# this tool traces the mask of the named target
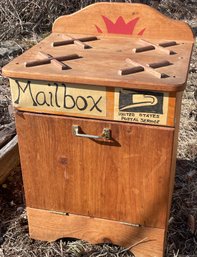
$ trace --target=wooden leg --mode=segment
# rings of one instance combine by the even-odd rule
[[[50,241],[54,241],[60,238],[68,237],[71,238],[77,238],[82,239],[91,243],[99,243],[108,242],[125,247],[129,247],[139,242],[144,239],[148,239],[147,240],[134,246],[131,250],[136,257],[163,257],[164,229],[141,227],[137,227],[124,223],[102,219],[95,218],[91,218],[91,217],[60,213],[49,211],[31,208],[27,208],[27,212],[29,224],[30,237],[39,240]]]

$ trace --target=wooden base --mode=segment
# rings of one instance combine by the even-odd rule
[[[104,242],[116,244],[127,248],[145,239],[147,239],[138,244],[131,249],[132,253],[137,257],[163,257],[164,233],[164,229],[141,227],[136,227],[129,224],[120,222],[82,216],[62,213],[58,213],[49,211],[31,208],[27,208],[27,212],[29,224],[30,237],[39,240],[50,241],[54,241],[60,238],[65,238],[65,237],[82,239],[91,243],[104,243]]]

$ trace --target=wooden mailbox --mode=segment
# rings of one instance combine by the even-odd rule
[[[163,249],[167,227],[174,179],[178,128],[182,93],[185,87],[193,41],[193,35],[190,29],[185,23],[172,20],[146,5],[123,3],[97,3],[71,15],[59,17],[53,25],[52,34],[3,68],[4,75],[10,78],[13,103],[16,110],[16,121],[26,199],[30,236],[36,239],[49,241],[64,237],[71,237],[83,239],[92,243],[109,242],[127,247],[146,238],[146,241],[135,246],[132,251],[136,257],[163,257]]]

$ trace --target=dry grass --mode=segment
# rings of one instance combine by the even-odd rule
[[[197,256],[197,229],[196,225],[197,217],[197,149],[197,89],[196,85],[197,77],[197,46],[196,44],[192,57],[187,87],[183,95],[180,127],[179,140],[177,159],[176,178],[171,211],[169,226],[168,240],[167,245],[167,252],[166,256],[171,256],[179,251],[179,254],[191,256],[193,255]]]
[[[0,39],[17,38],[25,36],[36,33],[40,33],[48,30],[50,27],[54,19],[63,13],[67,13],[71,5],[69,1],[61,0],[17,0],[1,0],[0,13],[0,21],[2,25],[0,28]]]
[[[197,76],[197,50],[195,46],[189,73],[188,84],[183,96],[183,102],[181,116],[176,177],[173,199],[169,224],[169,229],[166,247],[166,257],[184,256],[197,256],[197,230],[196,226],[197,216],[197,90],[196,86]],[[123,252],[122,248],[105,245],[91,245],[87,242],[79,241],[70,242],[63,240],[51,243],[36,241],[29,238],[27,221],[25,212],[24,199],[20,168],[17,168],[11,175],[6,182],[0,189],[0,257],[53,257],[60,256],[79,257],[120,256],[124,257],[131,256],[128,252]],[[0,27],[0,38],[20,37],[36,35],[49,30],[54,19],[63,13],[70,13],[95,1],[88,0],[75,1],[59,0],[0,0],[3,3],[0,7],[0,22],[4,25]],[[164,13],[174,18],[183,19],[191,19],[187,21],[191,24],[196,16],[194,5],[196,0],[179,1],[163,0],[159,8]],[[9,98],[10,96],[5,83],[4,87],[0,87]]]
[[[44,33],[52,29],[51,28],[52,24],[57,17],[64,14],[69,14],[78,10],[90,4],[97,2],[102,2],[106,0],[78,0],[80,1],[74,0],[71,1],[67,0],[0,0],[0,24],[1,22],[0,31],[0,40],[5,39],[14,38],[31,37],[41,33]],[[147,3],[151,6],[157,0],[138,0],[140,1],[132,0],[122,0],[124,1],[117,0],[113,0],[109,2],[130,2],[128,3],[136,2]],[[171,9],[177,9],[177,5],[171,4]],[[188,0],[183,3],[192,2]],[[183,10],[183,8],[180,8],[179,12]],[[164,4],[163,11],[166,9]],[[179,1],[180,3],[183,1]],[[172,12],[170,11],[168,14]]]
[[[172,18],[177,19],[188,20],[186,21],[194,19],[197,13],[195,7],[197,2],[195,1],[197,0],[162,0],[162,1],[159,7],[159,10],[166,15],[171,17]]]

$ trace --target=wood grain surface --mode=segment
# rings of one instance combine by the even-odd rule
[[[66,37],[69,38],[70,34],[64,34],[52,33],[52,34],[30,49],[20,56],[16,58],[3,68],[3,74],[8,77],[13,78],[59,82],[83,84],[112,87],[133,88],[138,89],[168,92],[173,91],[180,91],[184,89],[186,81],[192,47],[193,42],[185,41],[177,41],[177,44],[167,48],[177,53],[170,56],[164,52],[157,49],[141,53],[133,53],[132,49],[147,44],[138,39],[130,37],[120,37],[111,35],[107,36],[99,36],[97,40],[87,42],[91,48],[87,49],[83,49],[76,44],[72,44],[55,47],[52,46],[53,42],[60,40]],[[168,75],[163,78],[159,78],[146,71],[138,72],[122,76],[118,74],[119,69],[132,68],[136,66],[125,62],[128,57],[133,61],[142,65],[146,65],[168,61],[170,65],[154,69],[154,71]],[[39,51],[51,55],[54,59],[62,56],[75,55],[80,57],[72,60],[63,61],[61,62],[71,68],[65,70],[61,70],[48,59],[40,57]],[[46,62],[46,64],[39,65],[31,67],[26,67],[26,63],[32,63]],[[150,41],[156,44],[164,41],[158,38]],[[72,37],[82,37],[86,35],[80,35],[72,34]]]
[[[128,34],[129,36],[156,39],[184,40],[193,41],[194,37],[191,30],[187,24],[183,22],[173,20],[163,15],[155,9],[150,7],[146,5],[139,4],[123,3],[96,3],[85,8],[73,14],[65,16],[59,17],[55,22],[53,26],[53,32],[60,33],[75,33],[100,34],[101,32],[105,35],[109,33],[124,34]],[[132,27],[131,21],[133,20],[135,21],[135,25],[134,30],[128,28],[129,26]],[[113,24],[119,25],[119,27],[115,29]]]
[[[42,240],[55,240],[62,237],[76,237],[96,243],[109,241],[127,247],[147,237],[148,241],[138,245],[132,249],[137,257],[162,257],[164,240],[166,234],[174,180],[178,129],[181,100],[181,91],[185,89],[194,37],[189,27],[185,23],[172,20],[146,5],[123,3],[97,3],[71,15],[63,16],[54,22],[52,34],[3,68],[3,74],[14,79],[12,85],[12,95],[17,108],[27,112],[16,111],[16,121],[28,216],[31,237]],[[149,106],[154,114],[156,104],[163,120],[158,126],[139,124],[140,120],[131,121],[136,123],[124,123],[132,112],[133,105],[140,107]],[[92,114],[90,107],[84,117],[79,117],[82,109],[81,104],[73,111],[66,113],[58,108],[64,103],[63,108],[72,109],[65,100],[69,92],[69,99],[85,99],[84,108],[90,105],[90,90],[95,90],[94,97],[102,97],[102,114],[94,105]],[[111,130],[111,139],[92,139],[75,136],[72,131],[74,125],[79,127],[79,133],[100,136],[105,128]],[[65,88],[63,101],[58,97],[59,83]],[[142,93],[132,94],[130,89],[145,91]],[[36,82],[31,92],[29,83]],[[24,88],[18,85],[24,78]],[[53,82],[55,86],[54,96],[51,90]],[[63,83],[75,85],[68,88]],[[140,112],[137,108],[136,120]],[[61,114],[69,116],[59,116],[54,114]],[[25,92],[29,94],[29,98],[26,97]],[[162,125],[173,126],[168,128]]]
[[[137,243],[139,243],[130,250],[135,254],[136,257],[163,257],[164,229],[139,227],[129,226],[131,225],[112,221],[75,215],[70,215],[68,216],[63,213],[59,214],[43,210],[36,209],[32,208],[27,208],[27,212],[29,224],[30,236],[35,239],[40,240],[49,241],[53,241],[58,239],[67,237],[83,239],[91,243],[111,243],[122,246],[128,248]],[[138,242],[143,241],[142,244]]]
[[[170,191],[169,192],[168,209],[168,213],[166,223],[166,231],[165,233],[167,234],[168,225],[168,221],[170,216],[170,212],[172,200],[173,193],[175,180],[176,168],[177,152],[178,140],[180,121],[181,110],[182,96],[183,92],[179,92],[177,95],[176,100],[175,121],[176,121],[175,124],[174,138],[172,155],[172,159],[170,175],[169,186]],[[166,234],[165,237],[167,236]]]
[[[33,114],[17,112],[16,117],[17,130],[19,137],[19,144],[26,198],[28,207],[65,212],[115,220],[148,226],[162,228],[166,226],[170,185],[169,186],[170,177],[171,159],[174,129],[146,125],[126,124],[119,122],[108,122],[75,118]],[[105,127],[111,129],[112,141],[94,140],[86,138],[80,138],[72,135],[72,125],[80,126],[82,133],[100,135]]]
[[[20,163],[19,153],[18,144],[18,138],[19,137],[15,136],[4,146],[0,149],[0,168],[1,166],[0,173],[0,184],[2,184],[6,179],[12,170],[14,170]]]

